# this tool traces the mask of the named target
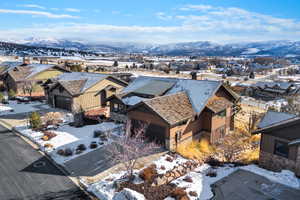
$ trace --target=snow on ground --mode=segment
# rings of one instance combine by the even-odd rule
[[[286,170],[281,171],[283,172],[274,172],[266,170],[261,168],[256,165],[251,165],[239,167],[234,167],[227,165],[223,167],[219,167],[214,169],[208,164],[204,164],[197,168],[193,171],[173,181],[178,187],[182,187],[186,188],[187,193],[193,191],[197,193],[198,197],[189,196],[191,200],[201,199],[205,200],[213,197],[213,194],[210,185],[229,175],[239,169],[246,170],[259,175],[265,177],[271,181],[286,185],[293,188],[300,189],[300,183],[299,179],[295,176],[293,172]],[[116,193],[114,189],[113,184],[114,180],[118,180],[123,176],[125,172],[124,171],[116,174],[112,174],[106,178],[100,181],[89,186],[88,190],[92,192],[99,198],[105,200],[111,200]],[[168,170],[172,169],[180,163],[186,162],[188,160],[179,156],[172,162],[166,161],[166,157],[169,155],[165,155],[153,163],[156,163],[157,169],[159,174],[164,173]],[[207,173],[212,171],[216,172],[217,176],[215,177],[206,176]],[[184,181],[182,180],[186,177],[191,177],[193,181],[192,183]],[[161,170],[160,168],[162,165],[167,169]],[[168,197],[164,200],[171,200],[174,198]],[[138,174],[138,171],[135,171],[135,174]],[[137,183],[141,180],[136,180]]]
[[[167,161],[166,158],[171,156],[167,155],[163,155],[163,156],[158,159],[159,160],[154,161],[154,165],[155,163],[157,167],[157,170],[158,174],[163,174],[167,172],[168,170],[172,170],[175,167],[188,161],[188,160],[180,156],[179,156],[171,162]],[[161,168],[161,166],[164,166],[165,168],[163,171]]]
[[[43,109],[49,109],[50,107],[46,104],[36,101],[28,103],[19,103],[16,101],[9,101],[9,104],[5,105],[6,106],[0,105],[0,115],[14,114],[25,113],[36,111]],[[2,109],[6,109],[10,108],[12,110],[9,112],[1,112],[1,107]]]
[[[109,137],[107,141],[103,141],[98,137],[94,139],[94,130],[101,130],[105,132],[109,130],[116,130],[111,132],[116,135],[117,129],[121,125],[110,122],[105,122],[101,124],[99,124],[86,126],[78,128],[67,125],[62,125],[56,130],[50,130],[56,134],[56,136],[49,140],[45,142],[42,138],[44,134],[40,132],[33,131],[27,127],[17,127],[16,129],[22,134],[27,137],[34,142],[39,145],[40,148],[51,156],[57,163],[62,164],[80,155],[82,155],[94,150],[89,148],[91,142],[95,142],[99,145],[96,149],[101,147],[112,142]],[[84,144],[87,148],[86,150],[79,154],[74,154],[71,156],[66,157],[57,154],[57,150],[62,149],[70,148],[74,151],[80,144]],[[45,144],[53,145],[53,148],[44,148]]]
[[[10,107],[0,104],[0,115],[7,114],[13,111],[14,110]]]

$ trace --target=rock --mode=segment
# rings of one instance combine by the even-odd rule
[[[121,191],[115,194],[112,200],[146,200],[146,199],[143,194],[141,194],[133,190],[126,188]]]

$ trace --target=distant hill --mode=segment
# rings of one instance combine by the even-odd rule
[[[0,51],[3,51],[3,47],[7,52],[22,53],[40,53],[45,54],[49,53],[54,54],[61,52],[69,54],[81,52],[106,53],[145,53],[155,55],[184,56],[268,56],[289,57],[300,56],[300,42],[296,41],[277,41],[255,42],[243,43],[221,44],[205,41],[168,44],[160,45],[133,43],[108,42],[98,43],[89,43],[77,40],[47,39],[28,38],[24,40],[14,42],[19,44],[17,44],[2,42],[0,47]]]

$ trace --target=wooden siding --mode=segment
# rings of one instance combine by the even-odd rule
[[[291,141],[284,139],[273,136],[272,135],[262,134],[261,137],[261,142],[260,147],[262,152],[263,151],[269,153],[274,154],[275,140],[276,140],[288,143],[291,142]],[[287,159],[293,160],[295,161],[297,157],[297,147],[296,145],[289,147],[289,158]]]

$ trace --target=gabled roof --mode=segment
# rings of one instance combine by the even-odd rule
[[[139,106],[144,104],[148,106],[150,108],[169,124],[173,125],[182,121],[189,119],[195,115],[195,113],[190,102],[189,98],[185,92],[180,92],[178,93],[164,96],[158,97],[152,99],[146,100],[135,106]]]
[[[206,106],[208,108],[215,113],[217,113],[222,111],[228,107],[232,106],[234,104],[225,98],[223,97],[214,97],[210,99],[209,100]]]
[[[158,80],[152,80],[148,82],[147,85],[145,85],[133,91],[133,93],[142,94],[157,96],[159,96],[163,94],[172,87],[175,83],[171,82],[169,82]]]
[[[299,133],[300,127],[300,117],[296,117],[283,121],[277,123],[266,127],[264,128],[259,129],[254,132],[254,134],[259,133],[261,133],[271,135],[276,137],[283,138],[287,140],[294,141],[300,139],[300,131]]]
[[[281,122],[283,122],[287,120],[292,119],[296,117],[296,115],[282,112],[278,112],[272,111],[269,110],[264,116],[258,125],[258,128],[262,129],[270,126],[275,125]]]
[[[8,73],[13,79],[17,81],[29,79],[38,74],[42,72],[52,68],[57,67],[56,65],[40,64],[31,64],[29,65],[22,66],[18,66],[11,68],[8,72]]]
[[[62,74],[56,78],[57,84],[59,84],[65,88],[71,95],[78,95],[84,92],[98,83],[103,80],[112,78],[118,81],[123,84],[126,84],[120,80],[116,78],[115,78],[109,74],[90,73],[84,72],[72,72],[70,73],[66,73]],[[55,88],[55,86],[52,87]]]
[[[143,89],[145,91],[148,85],[154,82],[157,83],[163,83],[165,87],[162,91],[160,88],[154,89],[158,93],[165,90],[167,92],[163,95],[170,95],[175,94],[181,92],[185,92],[190,102],[195,113],[199,114],[204,108],[208,101],[216,92],[222,85],[222,83],[218,81],[199,80],[181,79],[171,78],[151,77],[147,77],[141,76],[137,78],[125,88],[121,92],[121,96],[125,96],[124,94],[136,93],[134,91]],[[150,88],[153,89],[152,85]],[[224,89],[228,90],[227,88]]]

